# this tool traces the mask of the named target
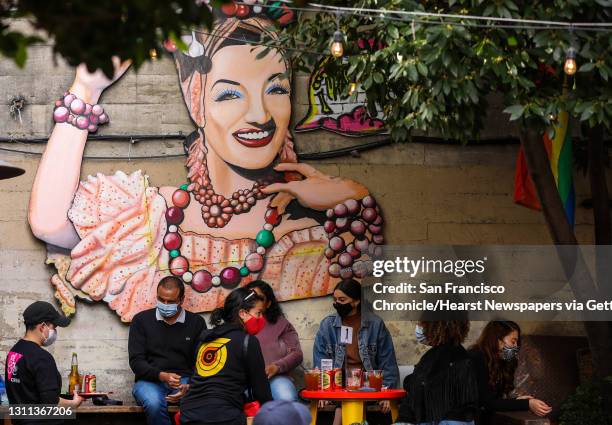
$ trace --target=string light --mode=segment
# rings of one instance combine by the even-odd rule
[[[158,58],[158,54],[156,49],[154,48],[153,48],[149,50],[149,54],[150,58],[154,60]]]
[[[334,32],[331,46],[330,50],[333,57],[338,58],[342,57],[344,53],[344,35],[340,29],[339,18],[339,11],[336,15],[336,31]]]
[[[331,45],[331,50],[330,48],[331,53],[335,58],[339,58],[343,56],[344,52],[344,48],[343,43],[344,36],[342,32],[340,31],[335,31],[333,37],[333,41]]]
[[[332,11],[338,13],[347,13],[356,15],[365,14],[369,14],[370,18],[388,19],[397,16],[406,16],[409,18],[403,20],[412,20],[415,16],[425,18],[432,18],[436,20],[450,19],[465,20],[479,20],[488,22],[509,23],[521,28],[529,28],[533,25],[541,26],[542,29],[571,29],[579,26],[581,30],[590,30],[603,29],[609,31],[612,27],[612,23],[608,22],[581,22],[551,21],[528,19],[485,16],[461,14],[452,14],[399,10],[384,10],[359,7],[346,7],[326,5],[314,3],[310,3],[308,8],[301,8],[306,11]],[[437,21],[438,24],[458,24],[451,22]],[[288,5],[288,8],[298,10],[299,9]]]
[[[360,8],[340,7],[309,3],[307,7],[292,6],[285,4],[283,8],[299,12],[345,13],[366,18],[372,21],[376,19],[409,22],[431,25],[453,25],[465,27],[486,28],[494,28],[527,29],[565,31],[569,28],[579,27],[581,31],[593,31],[608,32],[612,31],[612,23],[604,22],[583,22],[549,21],[513,18],[507,18],[488,16],[447,14],[397,10],[387,10]],[[271,4],[267,5],[259,4],[261,8],[278,9],[277,5]],[[470,20],[487,22],[483,24],[474,23]],[[238,4],[247,4],[249,3],[237,1]]]
[[[356,92],[357,86],[356,82],[351,82],[350,84],[349,91],[349,95],[351,96]]]
[[[567,51],[566,56],[565,64],[564,65],[564,70],[567,75],[571,76],[575,74],[577,70],[577,64],[575,59],[576,57],[576,50],[575,48],[570,46]]]

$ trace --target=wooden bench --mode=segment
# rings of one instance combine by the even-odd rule
[[[91,414],[106,413],[110,414],[115,413],[144,413],[144,410],[142,406],[134,405],[108,406],[99,406],[91,404],[82,404],[77,410],[77,414]],[[167,408],[170,413],[176,413],[178,410],[178,406],[172,405]]]

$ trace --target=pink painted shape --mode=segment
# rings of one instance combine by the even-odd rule
[[[325,129],[342,134],[353,134],[368,133],[384,131],[385,122],[379,119],[370,117],[367,112],[365,106],[358,106],[350,114],[342,114],[335,118],[330,116],[321,118],[308,122],[303,123],[296,127],[296,131],[304,130]]]
[[[17,363],[23,356],[23,354],[15,352],[9,352],[7,358],[7,375],[8,381],[11,381],[12,377],[13,374],[16,368]]]

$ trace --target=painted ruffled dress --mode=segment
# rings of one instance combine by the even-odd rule
[[[111,176],[97,174],[80,183],[68,215],[81,239],[68,255],[50,251],[47,262],[55,265],[58,272],[50,278],[65,314],[73,314],[76,310],[75,297],[93,301],[104,301],[120,316],[122,321],[129,322],[136,313],[155,306],[157,282],[169,274],[169,253],[163,246],[163,239],[168,227],[165,216],[167,205],[157,188],[149,186],[147,177],[139,170],[129,175],[119,171]],[[326,295],[333,289],[333,283],[327,271],[329,260],[322,254],[329,241],[321,225],[290,232],[279,239],[268,251],[266,265],[258,276],[251,275],[241,281],[243,285],[255,278],[263,279],[272,285],[280,301]],[[216,275],[225,267],[230,266],[240,267],[248,254],[257,248],[254,239],[231,240],[183,231],[179,228],[182,239],[181,253],[190,263],[209,264],[206,268]],[[184,307],[191,312],[208,312],[221,305],[228,290],[216,286],[206,293],[200,293],[187,286]]]

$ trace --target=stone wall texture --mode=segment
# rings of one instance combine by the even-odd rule
[[[364,183],[382,204],[387,225],[385,235],[389,244],[550,244],[550,237],[541,213],[515,205],[512,198],[514,170],[518,145],[452,145],[404,143],[365,152],[360,155],[312,162],[314,166],[327,173],[356,179]],[[0,151],[0,158],[24,168],[27,174],[15,179],[0,181],[0,360],[2,366],[8,350],[24,332],[21,314],[26,306],[35,300],[53,301],[49,267],[45,265],[45,245],[32,236],[27,223],[27,203],[40,156]],[[132,71],[104,94],[101,101],[111,117],[111,124],[101,128],[100,134],[140,134],[189,133],[194,129],[180,95],[173,63],[167,58],[144,65],[137,73]],[[53,55],[51,45],[38,45],[30,49],[26,68],[19,69],[8,59],[0,57],[0,137],[48,137],[52,128],[52,103],[71,85],[73,70]],[[76,317],[68,328],[60,330],[58,342],[50,347],[66,383],[71,353],[78,352],[81,371],[97,374],[99,389],[116,391],[118,398],[129,400],[133,377],[127,362],[127,328],[104,304],[86,305],[80,301]],[[180,141],[155,140],[135,142],[89,142],[81,176],[99,172],[146,170],[153,185],[181,184],[185,177]],[[331,298],[286,302],[282,307],[301,336],[306,365],[310,365],[313,340],[323,317],[332,312]],[[346,138],[323,131],[296,135],[296,145],[299,152],[318,152],[364,143],[366,139]],[[400,364],[414,364],[426,348],[415,343],[413,323],[389,322]],[[488,117],[483,137],[505,137],[517,133],[493,101]],[[584,330],[578,323],[523,323],[526,333],[582,335]],[[307,106],[307,75],[298,75],[294,81],[294,122],[304,116]],[[578,206],[576,217],[576,231],[580,242],[593,243],[592,211]],[[15,95],[24,95],[27,104],[19,121],[9,117],[9,101]],[[0,147],[40,153],[45,144],[4,142]],[[589,197],[588,180],[576,173],[577,203]],[[467,343],[473,342],[484,324],[474,323]],[[162,159],[142,159],[152,155],[167,155]],[[99,159],[95,157],[120,158],[115,160]]]

